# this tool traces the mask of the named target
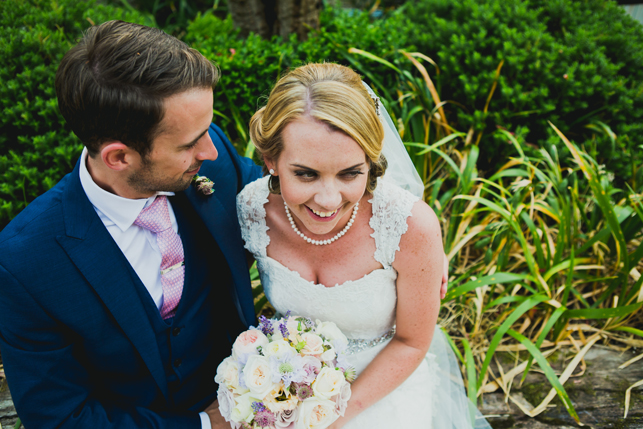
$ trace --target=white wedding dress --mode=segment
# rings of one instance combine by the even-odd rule
[[[376,246],[374,257],[383,267],[366,274],[363,278],[328,287],[307,280],[267,255],[266,249],[270,241],[267,231],[265,205],[268,201],[268,176],[246,185],[237,198],[237,209],[245,246],[256,258],[263,288],[270,302],[280,314],[290,311],[294,314],[335,323],[349,339],[349,361],[356,367],[358,375],[387,344],[393,335],[395,325],[397,272],[392,267],[401,236],[408,230],[406,221],[418,197],[380,178],[372,199],[372,216],[370,222]],[[416,428],[430,429],[463,428],[491,428],[466,398],[457,362],[440,329],[436,329],[429,352],[422,363],[403,384],[378,402],[361,413],[343,427],[347,429],[367,429]]]

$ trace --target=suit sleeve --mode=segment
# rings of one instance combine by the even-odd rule
[[[133,406],[126,409],[107,405],[110,401],[102,401],[100,387],[91,384],[92,374],[76,357],[79,352],[74,332],[51,318],[7,269],[0,265],[0,350],[12,397],[19,416],[27,428],[121,428],[125,429],[144,428],[187,428],[201,429],[199,413],[171,414],[159,414],[145,408]]]
[[[227,137],[219,127],[214,124],[211,124],[210,129],[211,133],[216,135],[222,143],[222,145],[228,153],[237,171],[237,181],[238,185],[237,194],[248,184],[262,177],[262,169],[249,158],[240,156],[237,151]]]

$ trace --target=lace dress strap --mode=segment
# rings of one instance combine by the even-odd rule
[[[268,201],[269,192],[268,185],[269,176],[265,176],[247,185],[237,196],[237,211],[242,237],[245,243],[245,248],[253,254],[255,258],[267,256],[266,248],[271,240],[267,233],[269,229],[266,224],[266,211],[264,206]]]
[[[386,269],[391,269],[395,257],[395,252],[400,249],[399,245],[401,237],[408,230],[407,218],[412,215],[411,211],[414,204],[420,198],[405,190],[380,178],[371,200],[373,214],[368,225],[375,231],[370,235],[375,239],[376,247],[374,257]]]

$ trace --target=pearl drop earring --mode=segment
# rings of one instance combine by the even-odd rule
[[[270,175],[274,175],[275,172],[274,169],[270,168],[272,169],[269,169],[269,173]]]

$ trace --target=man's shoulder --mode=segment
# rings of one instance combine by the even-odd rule
[[[0,233],[0,254],[4,251],[15,253],[17,249],[31,246],[33,241],[41,241],[47,236],[58,235],[64,227],[63,222],[62,197],[69,176],[68,174],[54,187],[37,198],[33,201],[12,220]]]

